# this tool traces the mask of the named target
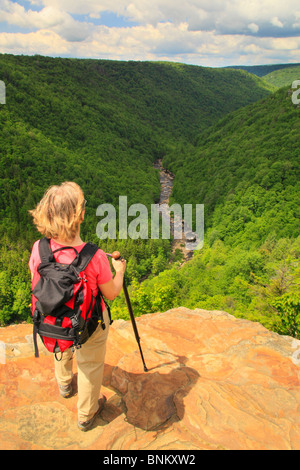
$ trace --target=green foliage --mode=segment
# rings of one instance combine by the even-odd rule
[[[36,56],[32,57],[6,55],[0,55],[0,78],[6,83],[6,105],[0,107],[0,128],[1,132],[0,155],[0,176],[1,180],[0,197],[1,233],[6,232],[11,240],[18,240],[20,231],[26,231],[25,237],[31,241],[36,237],[28,212],[39,200],[49,185],[72,179],[82,186],[88,201],[86,221],[83,228],[84,235],[89,237],[95,233],[96,222],[95,211],[102,202],[114,204],[117,208],[119,195],[127,195],[129,204],[138,202],[148,206],[159,198],[159,177],[152,165],[155,160],[173,151],[177,144],[191,139],[221,116],[270,93],[265,84],[254,77],[238,71],[208,69],[178,64],[65,59]],[[222,85],[216,95],[216,85],[219,81]]]
[[[224,310],[236,316],[259,322],[268,328],[283,334],[299,337],[299,279],[300,236],[295,240],[281,239],[276,242],[268,241],[258,249],[245,250],[241,247],[232,248],[220,240],[215,241],[211,247],[206,245],[201,252],[195,254],[193,259],[181,268],[173,266],[158,275],[142,283],[134,282],[131,287],[130,294],[135,315],[167,310],[174,307],[185,306],[192,309],[199,308],[214,310]],[[124,299],[120,298],[113,304],[113,312],[117,317],[121,312],[122,318],[129,318],[124,303]]]
[[[300,66],[298,65],[299,66],[284,68],[285,69],[276,70],[264,76],[264,80],[268,83],[278,88],[281,88],[287,86],[291,86],[292,82],[296,80],[300,80]]]
[[[205,68],[172,63],[123,62],[0,55],[0,79],[6,83],[6,105],[0,107],[0,237],[0,324],[28,320],[30,316],[30,281],[28,262],[32,242],[39,237],[28,214],[49,186],[67,180],[76,181],[83,189],[88,202],[82,231],[83,237],[97,243],[107,254],[117,250],[128,260],[127,279],[135,315],[165,310],[182,305],[192,308],[221,309],[240,317],[260,322],[270,329],[299,338],[299,188],[299,139],[300,131],[299,108],[293,106],[287,88],[268,96],[274,88],[254,76],[237,70]],[[160,188],[158,171],[153,168],[153,162],[159,158],[176,175],[171,202],[183,204],[205,204],[205,245],[190,262],[179,268],[181,253],[171,254],[169,240],[98,240],[96,233],[97,219],[96,210],[101,203],[111,203],[118,209],[118,195],[128,195],[128,205],[137,202],[149,206],[158,200]],[[114,318],[128,318],[124,296],[120,295],[112,304]]]
[[[101,203],[111,203],[118,209],[119,194],[128,196],[128,206],[136,202],[144,204],[147,208],[159,199],[160,188],[158,171],[153,168],[153,162],[167,154],[172,154],[180,144],[185,149],[188,142],[193,141],[199,132],[227,113],[269,94],[270,86],[252,76],[238,71],[209,69],[180,64],[66,59],[37,56],[16,56],[5,54],[0,56],[0,78],[6,84],[6,104],[0,107],[0,234],[2,245],[0,258],[1,276],[0,323],[4,324],[29,317],[29,270],[22,253],[29,253],[34,240],[40,236],[33,226],[28,210],[33,208],[50,185],[74,180],[82,187],[88,202],[82,232],[83,238],[96,242],[108,253],[118,249],[128,260],[127,279],[129,283],[159,274],[168,264],[170,257],[170,244],[166,241],[98,240],[96,233],[97,222],[96,209]]]
[[[229,243],[260,244],[269,234],[276,233],[276,237],[297,236],[299,232],[299,166],[298,161],[300,124],[298,108],[293,105],[286,89],[281,89],[270,97],[255,104],[230,114],[200,136],[198,146],[194,150],[190,148],[173,159],[168,154],[164,159],[164,163],[176,176],[174,181],[173,200],[179,203],[205,203],[205,220],[208,240],[212,242],[217,237]]]
[[[288,294],[284,294],[283,296],[273,301],[273,305],[276,310],[279,314],[280,320],[276,325],[276,330],[281,334],[287,334],[296,338],[300,338],[300,301],[299,296]]]
[[[163,161],[175,175],[172,203],[205,203],[205,244],[201,251],[195,253],[194,258],[180,269],[179,287],[172,299],[165,308],[182,305],[192,308],[218,309],[225,310],[236,316],[259,322],[273,330],[299,338],[299,314],[298,310],[300,273],[299,268],[300,241],[299,232],[299,172],[300,130],[299,109],[292,105],[287,89],[282,89],[267,99],[228,115],[200,136],[197,148],[188,147],[176,155],[167,155]],[[137,311],[150,308],[147,292],[155,297],[155,285],[159,278],[148,281],[132,292],[133,298],[140,298],[141,305],[137,302]],[[163,273],[165,283],[173,274],[174,268]]]
[[[132,284],[129,293],[135,316],[139,316],[143,314],[152,313],[160,311],[162,312],[174,307],[177,306],[178,298],[178,293],[182,287],[182,277],[180,272],[174,268],[159,273],[157,277],[153,277],[149,280],[139,283],[135,280]],[[113,317],[129,319],[129,315],[124,302],[124,296],[122,295],[114,301],[112,309]]]
[[[31,316],[30,306],[31,302],[30,273],[29,273],[28,264],[30,253],[16,244],[12,244],[3,238],[0,250],[0,327],[12,322],[27,321]]]
[[[236,70],[243,70],[248,72],[254,74],[259,77],[264,77],[276,71],[286,70],[287,69],[295,67],[300,65],[299,63],[290,63],[286,64],[277,64],[267,65],[245,66],[238,66],[230,67]]]

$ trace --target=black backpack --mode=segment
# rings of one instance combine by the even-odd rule
[[[99,289],[97,296],[93,296],[89,283],[84,271],[99,248],[91,243],[87,243],[79,254],[74,247],[66,246],[52,252],[50,245],[50,239],[44,238],[39,241],[39,251],[41,262],[37,269],[41,277],[32,291],[34,296],[37,300],[33,314],[33,336],[35,351],[35,357],[39,357],[37,342],[37,333],[40,337],[47,350],[56,354],[71,347],[80,348],[94,332],[100,322],[104,330],[105,328],[101,303],[102,296]],[[71,264],[63,264],[56,261],[54,255],[58,251],[67,249],[74,250],[76,255]],[[107,308],[110,316],[109,306],[105,303]]]

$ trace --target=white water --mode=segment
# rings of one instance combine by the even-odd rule
[[[162,218],[165,220],[166,224],[170,224],[171,232],[174,236],[173,249],[180,248],[184,253],[186,259],[190,258],[199,245],[200,239],[197,233],[193,232],[192,229],[184,219],[185,214],[178,215],[174,214],[174,217],[171,217],[173,204],[170,211],[169,199],[172,192],[174,176],[170,172],[163,168],[161,160],[158,160],[154,165],[154,167],[160,170],[160,182],[161,186],[160,199],[156,206],[157,210],[162,214]],[[183,244],[185,248],[182,247]]]

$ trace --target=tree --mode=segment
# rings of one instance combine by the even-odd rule
[[[298,339],[300,339],[300,297],[294,294],[287,293],[278,298],[273,300],[272,303],[273,307],[275,308],[279,318],[275,323],[275,330],[280,334],[288,335]]]

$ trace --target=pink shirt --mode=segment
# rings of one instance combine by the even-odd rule
[[[95,297],[98,292],[98,286],[109,282],[112,278],[112,274],[109,262],[105,253],[103,250],[99,249],[90,262],[85,270],[85,272],[94,295]],[[41,261],[39,253],[39,240],[34,243],[29,262],[29,266],[30,270],[33,275],[32,287],[33,289],[40,278],[38,271],[38,267]],[[75,259],[75,251],[69,249],[65,250],[62,250],[54,254],[55,260],[60,263],[70,264]],[[52,251],[53,251],[63,246],[50,239],[50,245]],[[81,245],[73,247],[79,252],[83,249],[86,243],[82,243]],[[36,299],[32,295],[32,312],[34,312]],[[105,306],[102,298],[101,300],[103,310]]]

